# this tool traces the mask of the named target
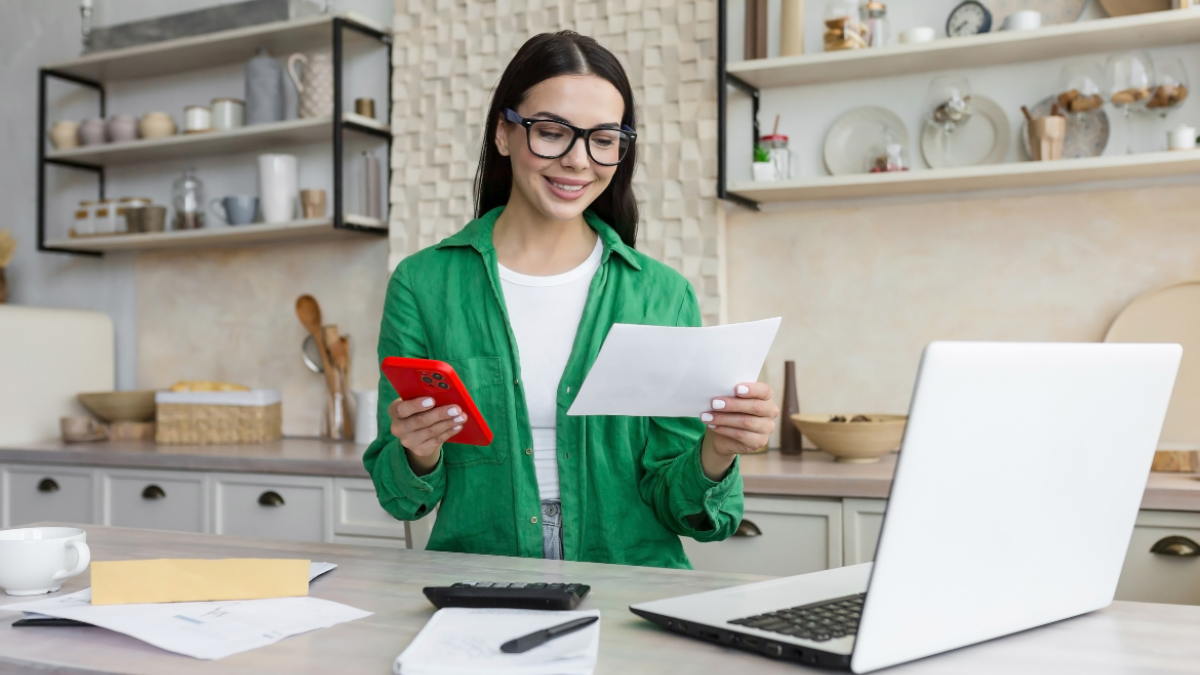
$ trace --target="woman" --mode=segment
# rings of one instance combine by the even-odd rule
[[[779,412],[765,383],[742,383],[698,419],[565,416],[613,323],[699,326],[699,306],[691,286],[675,271],[634,250],[638,216],[631,183],[636,161],[636,125],[631,87],[617,58],[590,38],[567,32],[534,36],[519,50],[498,83],[489,112],[476,182],[476,219],[455,235],[402,261],[389,281],[378,354],[448,361],[464,382],[495,438],[489,447],[450,443],[467,419],[455,406],[435,407],[431,398],[400,401],[387,379],[380,378],[380,435],[363,456],[383,507],[398,519],[415,520],[439,507],[428,548],[447,551],[689,568],[679,535],[703,541],[723,540],[734,532],[742,516],[742,485],[735,458],[766,444]]]

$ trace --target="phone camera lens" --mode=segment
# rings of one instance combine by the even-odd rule
[[[432,384],[433,380],[429,377],[421,377],[422,381],[427,384]]]
[[[438,381],[437,386],[442,389],[448,389],[449,385],[445,382],[439,382]]]
[[[438,373],[432,373],[433,380],[434,379],[440,381],[444,379],[442,375]]]

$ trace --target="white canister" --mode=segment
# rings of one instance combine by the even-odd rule
[[[212,113],[211,109],[205,106],[192,105],[184,108],[184,133],[195,133],[209,131],[212,127]]]
[[[1188,150],[1196,148],[1197,144],[1197,129],[1181,123],[1179,126],[1173,129],[1168,132],[1168,148],[1173,151],[1178,150]]]
[[[294,219],[299,194],[298,183],[298,161],[296,156],[284,154],[264,154],[258,156],[259,188],[260,208],[264,223],[280,223],[290,221]]]
[[[79,208],[74,212],[75,218],[73,231],[76,236],[86,236],[94,234],[94,225],[93,221],[95,201],[85,200],[79,202]]]
[[[936,39],[937,33],[934,28],[922,26],[908,29],[899,34],[898,38],[899,44],[915,44],[932,42]]]
[[[244,114],[245,106],[243,100],[228,98],[212,99],[212,116],[211,125],[214,130],[226,130],[244,126]]]
[[[1001,29],[1003,31],[1019,31],[1036,29],[1041,27],[1042,23],[1042,17],[1041,12],[1034,10],[1022,10],[1008,15],[1004,20]]]
[[[103,234],[114,234],[117,230],[117,208],[118,204],[115,200],[107,199],[99,202],[94,205],[93,216],[93,233],[98,235]]]
[[[356,444],[364,445],[369,444],[375,440],[378,434],[378,421],[377,417],[378,399],[378,390],[354,390],[356,402],[355,439]]]

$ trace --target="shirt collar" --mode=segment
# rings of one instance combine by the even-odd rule
[[[461,247],[472,247],[483,254],[494,250],[492,235],[495,223],[505,207],[501,206],[495,208],[469,223],[460,231],[436,244],[434,248]],[[635,252],[621,240],[620,236],[605,222],[589,209],[584,214],[585,221],[596,232],[604,247],[602,263],[606,262],[611,254],[615,253],[635,270],[641,270],[641,264]]]

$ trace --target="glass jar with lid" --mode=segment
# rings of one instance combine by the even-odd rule
[[[173,183],[172,192],[172,203],[174,210],[171,229],[177,230],[196,229],[205,227],[205,214],[206,202],[203,182],[196,176],[193,167],[187,167],[181,176]]]
[[[771,165],[773,164],[775,180],[786,180],[791,178],[791,152],[788,145],[789,138],[785,135],[775,133],[761,136],[759,145],[767,151]]]
[[[824,52],[864,48],[868,46],[868,34],[862,18],[863,14],[860,0],[827,0],[824,13]]]
[[[886,46],[890,37],[886,6],[881,2],[873,0],[862,6],[862,15],[868,46],[873,48]]]

